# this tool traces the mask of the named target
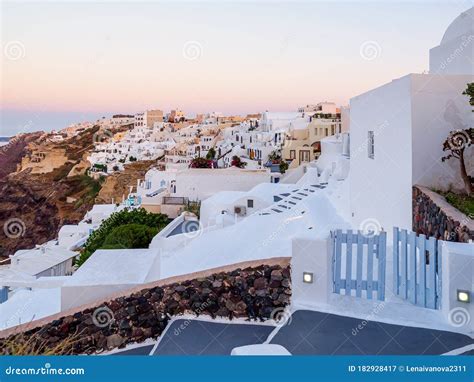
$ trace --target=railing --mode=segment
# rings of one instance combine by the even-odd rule
[[[188,203],[188,198],[186,197],[163,197],[163,204],[170,205],[183,205]]]

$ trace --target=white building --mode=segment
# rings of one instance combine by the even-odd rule
[[[307,105],[298,109],[298,112],[302,112],[303,113],[312,115],[315,114],[329,114],[334,115],[338,113],[339,111],[335,103],[333,102],[329,102],[325,101],[314,105]]]
[[[465,12],[461,13],[447,28],[439,46],[435,47],[430,50],[430,74],[465,75],[467,74],[474,75],[474,66],[473,62],[474,52],[474,34],[473,7]]]
[[[216,225],[226,225],[233,224],[237,221],[261,210],[288,196],[290,191],[296,186],[289,184],[260,183],[248,191],[224,191],[218,192],[203,201],[201,205],[200,214],[200,218],[201,224],[205,227]]]
[[[431,52],[430,74],[410,74],[350,99],[351,205],[354,226],[358,226],[368,219],[376,219],[385,230],[391,231],[392,227],[412,228],[412,186],[417,184],[436,189],[462,189],[458,160],[441,161],[442,146],[450,131],[474,126],[474,118],[468,98],[462,94],[469,83],[474,81],[472,61],[472,48],[462,50],[454,61],[450,60],[452,43],[462,41],[465,36],[472,36],[474,11],[472,7],[450,25],[440,45]],[[474,169],[473,147],[465,154],[468,168]],[[446,68],[438,70],[439,62],[446,62]]]

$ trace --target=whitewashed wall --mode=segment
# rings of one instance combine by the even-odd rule
[[[233,167],[226,169],[191,169],[178,172],[176,176],[176,183],[177,187],[175,196],[187,197],[191,200],[203,200],[219,191],[248,191],[259,183],[270,182],[271,176],[269,171],[265,170],[252,170],[238,169]]]
[[[462,94],[469,82],[474,82],[474,75],[452,75],[448,76],[412,74],[411,79],[412,105],[413,173],[413,184],[419,184],[431,188],[447,190],[453,189],[462,191],[464,186],[460,174],[460,165],[458,160],[452,159],[443,163],[440,158],[446,154],[442,150],[443,143],[450,131],[467,128],[474,126],[474,114],[469,103],[469,98]],[[468,168],[474,177],[474,146],[465,153]]]
[[[351,128],[350,151],[351,155],[350,164],[350,183],[351,205],[353,223],[355,227],[360,227],[368,222],[373,221],[390,232],[393,226],[411,228],[412,161],[411,108],[411,85],[410,76],[406,76],[351,99],[350,106],[350,124]],[[368,158],[368,131],[374,131],[375,137],[375,159]]]

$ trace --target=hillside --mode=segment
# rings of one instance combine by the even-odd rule
[[[61,142],[50,142],[46,133],[34,133],[21,135],[18,139],[0,149],[0,228],[0,257],[5,257],[20,249],[26,249],[55,238],[61,225],[78,223],[92,206],[102,186],[103,179],[94,180],[86,175],[87,163],[84,158],[93,147],[96,136],[101,133],[100,128],[96,126]],[[44,153],[40,161],[31,159],[38,158],[38,153]],[[128,189],[125,178],[121,183]],[[17,167],[25,168],[17,171]],[[60,152],[62,156],[54,155]],[[58,163],[58,157],[63,159]],[[137,184],[135,179],[132,185]]]

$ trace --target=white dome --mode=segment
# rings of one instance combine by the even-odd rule
[[[441,41],[441,44],[445,44],[459,37],[464,35],[468,36],[472,34],[474,29],[474,7],[472,7],[459,15],[448,27]]]

